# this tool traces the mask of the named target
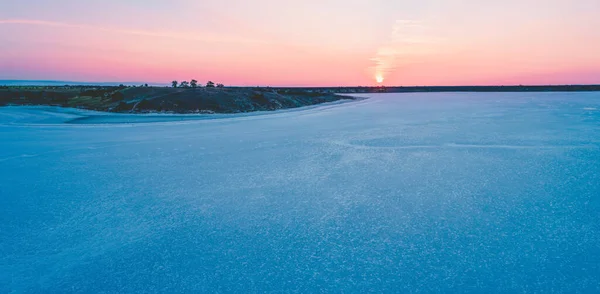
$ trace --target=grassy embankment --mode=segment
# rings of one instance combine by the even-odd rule
[[[319,91],[296,89],[248,88],[206,88],[132,87],[68,86],[56,87],[28,86],[0,87],[0,105],[52,105],[115,112],[156,112],[193,113],[232,113],[291,108],[317,104],[350,98]]]

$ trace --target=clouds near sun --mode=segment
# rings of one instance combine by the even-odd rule
[[[424,55],[431,52],[432,47],[440,42],[441,38],[431,34],[426,22],[418,20],[396,20],[392,27],[389,39],[378,47],[375,54],[371,59],[373,63],[371,71],[377,82],[380,83],[389,75],[395,72],[404,64],[408,62],[414,61],[417,56]]]

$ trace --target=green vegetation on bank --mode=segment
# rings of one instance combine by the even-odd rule
[[[171,87],[153,87],[146,84],[139,86],[43,86],[8,86],[0,87],[0,106],[13,105],[49,105],[80,108],[100,111],[141,113],[152,112],[195,113],[232,113],[273,110],[305,106],[351,98],[326,92],[317,92],[310,90],[295,90],[277,89],[266,87],[255,87],[251,88],[237,87],[226,87],[222,84],[210,81],[201,87],[196,80],[180,82],[174,80]]]

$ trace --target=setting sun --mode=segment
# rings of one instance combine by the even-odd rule
[[[384,79],[385,78],[381,75],[377,75],[376,78],[377,83],[383,83]]]

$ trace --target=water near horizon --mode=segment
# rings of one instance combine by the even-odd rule
[[[23,107],[0,107],[0,293],[42,292],[302,292],[600,292],[600,92],[594,93],[459,93],[381,94],[362,101],[295,111],[207,120],[181,121],[177,115],[170,121],[138,123],[113,123],[120,120],[88,120],[98,124],[64,124],[90,113],[81,111]]]

